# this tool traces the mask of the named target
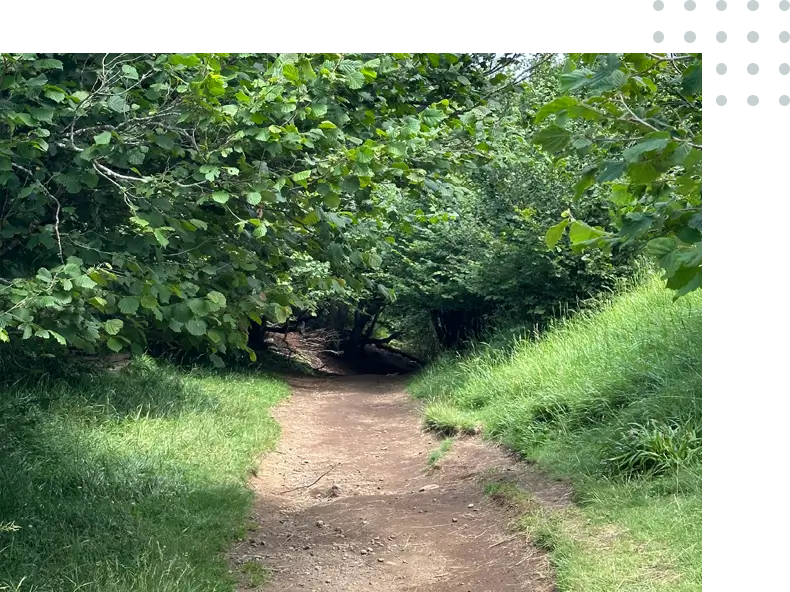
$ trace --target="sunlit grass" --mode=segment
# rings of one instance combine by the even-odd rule
[[[426,403],[425,425],[449,434],[482,424],[485,436],[504,443],[551,472],[572,478],[580,508],[537,521],[534,517],[525,522],[550,548],[561,590],[604,592],[609,590],[686,591],[701,590],[701,292],[675,301],[658,279],[652,278],[623,292],[597,310],[584,312],[533,339],[526,334],[504,347],[479,346],[468,356],[447,358],[420,374],[410,385],[411,392]]]

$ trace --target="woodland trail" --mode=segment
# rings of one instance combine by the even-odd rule
[[[553,591],[552,572],[544,554],[507,530],[508,513],[483,496],[485,481],[508,478],[534,494],[536,501],[553,507],[569,504],[569,487],[547,479],[499,448],[472,437],[457,440],[435,469],[428,468],[427,457],[440,441],[421,429],[417,404],[405,393],[403,377],[361,375],[336,377],[290,379],[294,395],[273,411],[283,430],[277,450],[265,456],[251,484],[256,493],[253,527],[230,556],[237,569],[251,561],[260,563],[272,576],[262,586],[244,585],[239,590],[277,591],[298,590],[344,591],[459,591],[489,592],[513,590]]]

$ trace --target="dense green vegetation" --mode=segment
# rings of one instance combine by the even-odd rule
[[[0,71],[0,589],[211,590],[232,586],[217,554],[242,522],[249,498],[242,481],[254,455],[272,445],[276,430],[266,410],[286,392],[278,380],[254,375],[274,333],[310,330],[315,346],[362,359],[371,346],[394,350],[427,367],[411,387],[426,402],[426,424],[445,433],[483,431],[575,484],[582,512],[546,516],[524,501],[525,526],[554,553],[561,590],[699,589],[701,508],[702,63],[700,54],[4,54]],[[101,361],[112,353],[132,357],[132,366],[119,374],[84,370],[85,360]],[[187,370],[186,360],[216,367],[247,368],[242,375]],[[523,499],[505,484],[493,484],[492,495]],[[449,438],[429,458],[435,465],[453,444]],[[644,260],[659,275],[645,277]],[[178,358],[180,366],[151,361]]]
[[[701,352],[701,296],[697,293],[676,302],[653,276],[644,283],[621,292],[598,310],[587,311],[556,325],[538,337],[508,333],[462,357],[448,356],[419,375],[410,385],[411,393],[425,401],[425,422],[429,427],[449,433],[471,431],[482,425],[484,436],[500,441],[555,474],[572,478],[581,508],[580,516],[573,512],[554,516],[526,514],[525,523],[550,539],[561,590],[689,590],[701,590]]]
[[[0,589],[51,592],[86,590],[98,592],[208,591],[235,589],[222,554],[231,540],[243,533],[252,493],[244,484],[260,453],[272,447],[279,431],[268,410],[288,393],[284,383],[264,375],[199,372],[187,373],[143,358],[117,373],[105,373],[69,380],[4,383],[0,392],[0,514],[4,528],[0,533]]]

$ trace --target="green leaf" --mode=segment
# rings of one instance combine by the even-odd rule
[[[293,174],[292,179],[296,182],[304,181],[305,180],[309,179],[311,175],[311,171],[309,170],[305,170]]]
[[[630,212],[625,215],[620,231],[620,234],[631,239],[641,237],[652,225],[655,218],[654,214],[639,212]]]
[[[7,332],[4,328],[0,328],[0,342],[9,342],[10,338]]]
[[[592,72],[586,69],[581,69],[566,73],[560,74],[560,93],[566,93],[578,89],[584,86],[589,82]]]
[[[325,120],[320,123],[318,127],[321,129],[337,129],[337,127],[333,122]]]
[[[112,319],[105,321],[104,326],[106,333],[110,335],[116,335],[120,332],[124,325],[123,321],[119,319]]]
[[[595,179],[597,168],[593,167],[593,168],[588,169],[574,186],[574,199],[579,199],[585,191],[595,183]]]
[[[225,364],[223,360],[218,356],[213,353],[209,355],[209,359],[216,368],[224,368]]]
[[[417,134],[420,130],[420,124],[419,120],[413,117],[407,117],[404,122],[402,130],[404,135],[407,137],[412,137]]]
[[[283,323],[287,320],[290,315],[289,310],[279,304],[274,303],[273,308],[274,316],[277,323]]]
[[[118,307],[120,311],[124,314],[129,315],[136,313],[140,304],[138,299],[132,296],[126,296],[121,299],[118,303]]]
[[[681,88],[684,94],[688,96],[699,94],[702,90],[702,69],[701,64],[697,63],[688,68],[684,74],[681,83]]]
[[[678,245],[675,239],[668,237],[659,237],[648,242],[645,246],[645,253],[656,258],[661,258],[675,250]]]
[[[407,150],[407,145],[403,142],[395,142],[388,145],[387,148],[388,153],[395,157],[400,158],[406,156]]]
[[[227,192],[223,191],[216,191],[212,193],[212,197],[213,201],[222,204],[228,202],[230,196]]]
[[[568,109],[573,106],[578,104],[577,99],[569,96],[562,96],[544,105],[535,115],[534,123],[538,124],[545,120],[548,116]]]
[[[604,162],[596,178],[597,182],[602,182],[613,181],[622,176],[625,171],[627,164],[623,161],[604,161]]]
[[[107,347],[111,350],[115,352],[120,352],[123,348],[123,342],[118,339],[119,338],[114,337],[110,337],[107,341]]]
[[[283,74],[285,78],[293,82],[299,82],[299,71],[297,67],[292,64],[285,64],[282,69]]]
[[[145,308],[151,310],[158,308],[158,304],[157,300],[153,295],[147,294],[140,299],[140,304]]]
[[[444,119],[447,117],[442,111],[432,108],[428,108],[423,111],[421,115],[423,121],[430,127],[434,127]]]
[[[162,230],[159,227],[153,230],[153,234],[158,243],[163,247],[166,247],[169,243],[169,241]]]
[[[66,96],[62,91],[54,89],[48,89],[44,91],[44,95],[51,100],[57,103],[62,103]]]
[[[121,69],[125,76],[127,78],[135,80],[139,80],[139,73],[135,67],[128,64],[124,64]]]
[[[206,322],[201,319],[190,319],[185,326],[186,330],[192,335],[196,336],[200,336],[205,335],[207,330],[207,326]]]
[[[556,125],[552,125],[540,131],[535,137],[535,141],[551,154],[561,151],[569,145],[571,139],[571,135],[569,131]]]
[[[207,294],[207,298],[214,303],[218,304],[222,307],[226,307],[226,299],[225,295],[217,291],[212,291]]]
[[[247,201],[249,204],[254,206],[257,205],[261,202],[262,198],[261,194],[258,192],[249,192],[246,196]]]
[[[647,184],[653,181],[659,177],[660,173],[649,161],[639,161],[628,166],[628,175],[633,182],[637,184]]]
[[[49,330],[50,335],[61,345],[67,345],[67,342],[63,335],[59,333],[52,330]]]
[[[105,131],[93,137],[95,145],[105,145],[109,144],[111,139],[112,135],[110,131]]]
[[[128,110],[128,106],[123,96],[117,95],[112,95],[107,102],[107,106],[112,110],[118,113],[123,113]]]
[[[51,123],[56,109],[49,107],[42,107],[38,108],[30,108],[31,113],[35,119],[39,121]]]
[[[629,194],[627,185],[616,184],[611,187],[611,192],[608,198],[609,201],[618,206],[623,207],[627,206],[633,203],[633,197]]]
[[[328,105],[325,103],[315,103],[310,106],[312,116],[317,118],[325,116],[328,110]]]
[[[568,219],[564,219],[557,224],[549,228],[546,234],[545,238],[547,246],[551,249],[555,247],[564,234],[566,228],[569,222]]]
[[[353,71],[346,74],[346,78],[348,87],[354,90],[360,89],[365,84],[366,80],[365,75],[357,71]]]
[[[48,269],[41,267],[37,273],[36,278],[45,283],[48,283],[52,281],[52,277],[51,273]]]
[[[635,145],[627,149],[623,153],[623,158],[630,163],[636,162],[644,153],[665,148],[669,142],[669,134],[664,132],[660,132],[661,135],[654,134],[653,137],[649,137]]]
[[[600,237],[605,234],[602,230],[592,227],[583,222],[575,220],[570,224],[569,237],[572,245],[574,245],[592,240]]]

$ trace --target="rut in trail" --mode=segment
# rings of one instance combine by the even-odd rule
[[[473,437],[458,440],[436,470],[429,470],[426,458],[439,441],[421,430],[418,408],[405,392],[402,377],[362,375],[327,378],[290,379],[294,395],[273,413],[283,429],[277,450],[266,456],[251,483],[256,493],[254,527],[230,557],[237,568],[256,561],[270,572],[270,580],[258,587],[245,584],[239,589],[283,592],[289,590],[353,591],[459,591],[490,592],[510,590],[553,591],[552,575],[545,555],[529,545],[522,536],[509,533],[505,513],[485,498],[483,490],[486,479],[509,476],[549,507],[569,504],[569,487],[542,477],[498,448]]]

